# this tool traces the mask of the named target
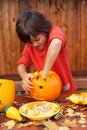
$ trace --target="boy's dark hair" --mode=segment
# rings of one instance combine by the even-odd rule
[[[26,42],[30,41],[30,35],[32,35],[34,37],[41,33],[43,33],[47,36],[48,36],[51,28],[51,24],[52,25],[50,21],[46,20],[46,19],[40,12],[32,11],[25,11],[21,13],[17,20],[16,25],[16,30],[17,34],[21,41]]]

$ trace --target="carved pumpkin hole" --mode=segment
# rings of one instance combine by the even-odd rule
[[[36,78],[38,81],[39,77],[39,76],[37,76]]]
[[[43,89],[43,86],[39,86],[40,89]]]
[[[0,83],[0,88],[2,84],[3,83]]]
[[[46,81],[46,78],[43,80]]]
[[[5,104],[1,101],[0,99],[0,104]]]

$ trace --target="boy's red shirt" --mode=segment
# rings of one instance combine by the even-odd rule
[[[45,60],[46,56],[47,50],[52,39],[57,38],[61,40],[62,40],[62,47],[60,52],[56,60],[51,69],[52,70],[56,72],[60,77],[62,82],[62,87],[63,85],[62,89],[63,91],[67,91],[67,90],[71,92],[74,92],[75,91],[77,87],[73,80],[73,79],[70,68],[69,63],[68,48],[68,47],[65,34],[64,33],[60,27],[56,26],[52,26],[49,36],[45,45],[45,46],[44,50],[41,51],[32,46],[28,43],[25,44],[22,54],[20,59],[18,60],[17,65],[22,64],[23,64],[27,67],[26,68],[30,66],[32,64],[34,64],[36,70],[38,71],[43,70]]]

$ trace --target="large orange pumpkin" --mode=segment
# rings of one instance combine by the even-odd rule
[[[41,73],[42,75],[42,71],[38,72],[36,71],[34,74],[35,77],[32,79],[33,87],[34,85],[33,89],[29,92],[31,96],[32,97],[37,100],[41,100],[52,101],[58,98],[60,95],[62,84],[62,83],[59,76],[54,72],[52,71],[50,71],[49,75],[47,75],[45,79],[43,77],[42,79]]]
[[[12,105],[15,97],[15,82],[13,80],[1,79],[0,80],[0,112],[1,112],[4,106],[8,105]]]

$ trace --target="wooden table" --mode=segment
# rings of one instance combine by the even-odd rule
[[[15,99],[15,101],[13,105],[18,108],[23,104],[26,103],[34,101],[32,98],[30,98],[23,94],[19,95],[17,95]],[[12,130],[43,130],[43,126],[39,126],[32,125],[28,126],[20,128],[15,128],[17,127],[12,128]],[[70,106],[73,104],[69,102],[66,100],[66,97],[71,94],[66,95],[68,94],[63,94],[59,97],[61,98],[58,98],[58,102],[61,103],[63,104],[61,105],[64,105],[67,110],[68,106]],[[78,117],[66,117],[64,113],[62,117],[62,118],[58,120],[50,119],[58,125],[58,126],[62,126],[62,124],[64,121],[64,120],[69,118],[70,120],[77,119],[75,120],[80,120],[80,118]],[[87,123],[83,124],[83,126],[81,123],[77,123],[77,126],[75,127],[71,127],[70,130],[79,130],[77,129],[82,130],[87,130]],[[6,118],[4,114],[3,116],[1,112],[0,115],[0,130],[9,130],[6,128],[2,127],[2,125],[3,123],[8,121],[9,119]],[[80,111],[84,114],[87,115],[87,109],[83,110],[85,111]],[[87,117],[85,117],[86,122],[87,122]],[[31,120],[27,119],[27,123],[28,122]],[[55,130],[54,128],[53,130]]]

